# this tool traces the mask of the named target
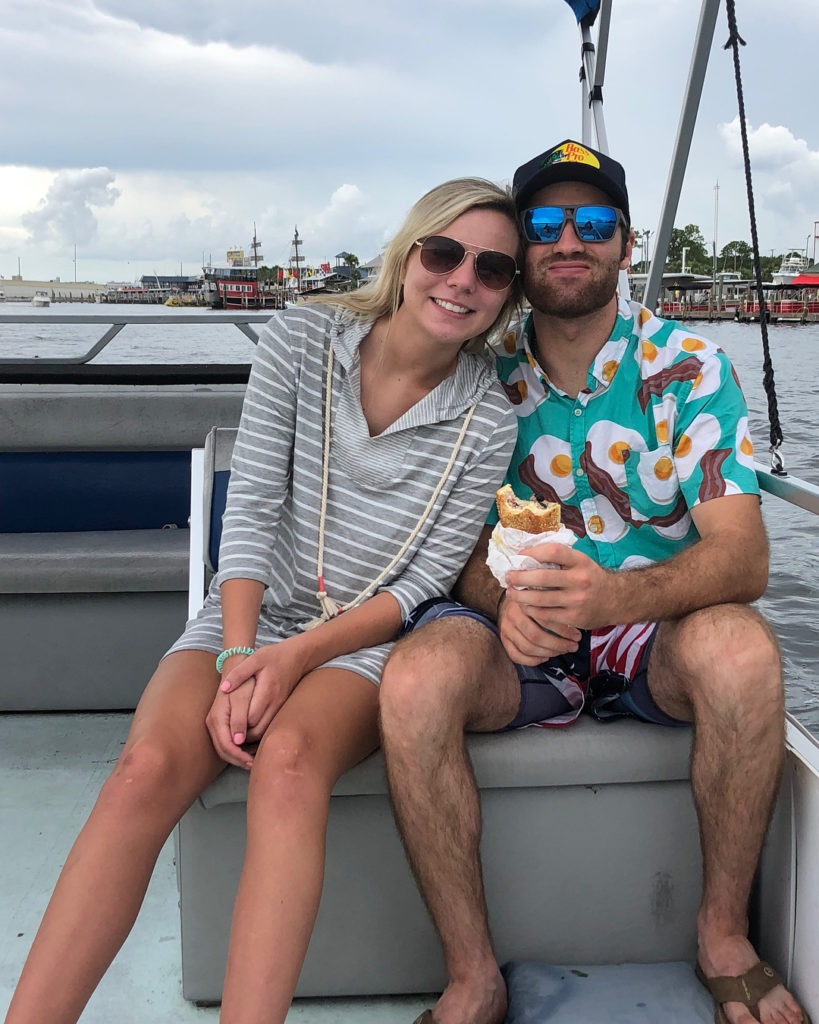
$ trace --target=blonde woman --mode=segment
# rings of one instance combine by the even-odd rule
[[[249,771],[247,850],[234,911],[221,1020],[227,1024],[282,1022],[289,1008],[317,911],[322,885],[328,797],[339,775],[376,749],[380,671],[403,619],[422,600],[448,592],[478,537],[495,489],[503,479],[516,437],[515,416],[486,362],[472,351],[506,326],[520,300],[519,240],[511,196],[489,182],[471,178],[448,182],[422,196],[387,249],[378,279],[355,293],[279,313],[263,330],[250,377],[234,454],[217,575],[202,610],[160,663],[138,706],[126,745],[63,869],[9,1009],[6,1024],[74,1023],[133,924],[158,854],[166,838],[194,798],[230,763]]]

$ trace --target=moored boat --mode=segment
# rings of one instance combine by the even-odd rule
[[[797,250],[791,250],[784,254],[779,270],[772,275],[772,282],[774,286],[790,285],[796,278],[806,270],[810,263],[807,257]]]

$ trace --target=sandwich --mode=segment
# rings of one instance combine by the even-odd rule
[[[559,503],[541,501],[536,498],[526,500],[518,498],[514,493],[511,485],[507,484],[496,492],[496,504],[501,526],[518,530],[532,534],[539,534],[561,530],[561,507]]]

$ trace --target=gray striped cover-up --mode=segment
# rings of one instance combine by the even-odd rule
[[[329,483],[325,528],[324,577],[327,593],[344,606],[386,567],[413,530],[445,468],[469,407],[479,402],[451,472],[418,536],[377,590],[392,593],[404,617],[424,599],[448,593],[470,553],[512,456],[517,431],[516,417],[492,370],[479,356],[460,353],[457,370],[383,432],[371,438],[361,407],[358,347],[374,321],[335,307],[305,305],[280,312],[262,329],[248,385],[233,456],[218,568],[203,607],[168,653],[189,648],[217,653],[223,649],[219,585],[232,577],[257,580],[266,585],[257,633],[256,647],[272,644],[300,632],[300,625],[319,614],[316,573],[323,448],[324,389],[329,344],[334,352]],[[391,642],[332,659],[327,665],[355,672],[378,684]]]

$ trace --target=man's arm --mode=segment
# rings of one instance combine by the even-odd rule
[[[495,621],[498,602],[504,591],[492,574],[486,563],[489,541],[494,527],[485,525],[467,562],[460,574],[453,588],[453,596],[461,603],[481,611]]]
[[[517,630],[515,660],[532,665],[556,653],[548,630],[567,636],[561,622],[588,629],[617,624],[674,619],[701,608],[726,603],[749,603],[763,594],[768,579],[768,547],[757,495],[744,494],[720,497],[695,506],[690,512],[701,539],[685,550],[664,561],[632,570],[616,572],[604,569],[582,553],[557,545],[543,544],[527,552],[539,561],[558,563],[562,568],[517,571],[506,576],[510,586],[504,606],[504,618],[510,605],[515,605],[531,621],[531,627]],[[529,589],[514,591],[513,585]]]

